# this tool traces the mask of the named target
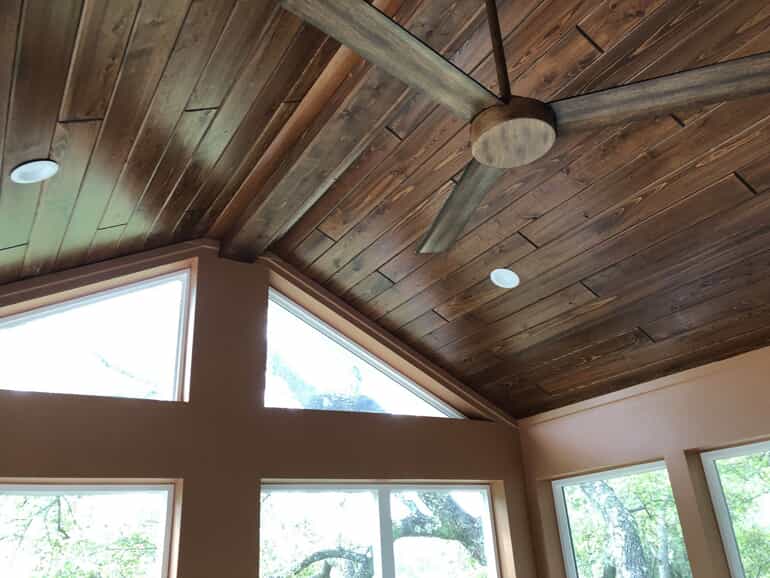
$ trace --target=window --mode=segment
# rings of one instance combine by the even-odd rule
[[[762,443],[701,454],[717,518],[733,578],[770,578],[770,443]]]
[[[128,577],[165,578],[168,574],[173,494],[173,485],[121,486],[95,485],[14,485],[0,485],[0,566],[3,578],[58,577],[87,578]]]
[[[267,356],[265,406],[271,407],[382,413],[442,417],[462,417],[459,413],[417,386],[282,295],[271,290],[268,307],[267,340]]]
[[[487,486],[411,486],[389,485],[309,486],[264,485],[261,493],[260,578],[304,578],[314,576],[329,578],[497,578],[498,572],[491,518],[489,490]]]
[[[167,400],[176,400],[181,398],[187,329],[190,282],[190,270],[185,270],[0,319],[0,349],[4,361],[0,365],[0,388],[11,390]]]
[[[667,471],[662,462],[556,481],[553,484],[557,515],[566,569],[569,578],[650,578],[659,576],[684,577],[692,576]]]

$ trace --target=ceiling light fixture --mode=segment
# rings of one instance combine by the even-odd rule
[[[501,288],[508,289],[512,289],[516,287],[520,284],[520,278],[515,272],[504,268],[500,268],[493,270],[490,274],[490,278],[493,284]]]
[[[27,184],[38,183],[51,178],[59,171],[59,165],[55,161],[49,160],[36,160],[20,164],[11,171],[10,177],[13,182],[20,184]]]

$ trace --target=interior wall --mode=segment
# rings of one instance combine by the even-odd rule
[[[694,576],[726,578],[729,573],[699,455],[703,451],[746,443],[770,438],[770,347],[698,368],[609,395],[519,421],[528,497],[538,571],[540,578],[565,578],[551,484],[553,479],[665,459]]]
[[[198,259],[189,402],[168,402],[0,391],[0,478],[69,478],[122,479],[155,478],[183,480],[178,573],[181,578],[253,578],[258,575],[259,513],[259,480],[353,480],[492,481],[500,559],[504,578],[534,576],[518,432],[512,425],[497,422],[263,408],[267,290],[271,272],[266,264],[244,264],[218,258],[216,246],[189,244],[169,249],[0,287],[0,317],[31,297],[44,300],[57,291],[77,291],[79,287],[190,258]]]

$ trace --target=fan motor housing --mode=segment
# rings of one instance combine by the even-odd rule
[[[476,160],[482,164],[503,169],[512,168],[529,164],[544,156],[554,145],[556,138],[556,125],[554,113],[547,104],[535,99],[513,96],[511,101],[503,105],[491,107],[478,114],[471,123],[471,151]]]

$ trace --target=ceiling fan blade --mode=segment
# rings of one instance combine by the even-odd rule
[[[283,7],[302,18],[356,52],[364,58],[408,85],[425,93],[438,102],[445,105],[461,118],[469,121],[481,111],[501,103],[496,96],[441,56],[431,48],[364,0],[280,0]]]
[[[421,253],[438,253],[448,250],[461,235],[472,214],[481,203],[488,192],[506,170],[483,165],[474,159],[466,168],[459,182],[445,202],[418,250]]]
[[[719,103],[770,92],[770,51],[760,54],[592,93],[550,103],[556,117],[559,132],[564,133],[579,130],[588,130],[644,118],[670,114],[679,109]]]

